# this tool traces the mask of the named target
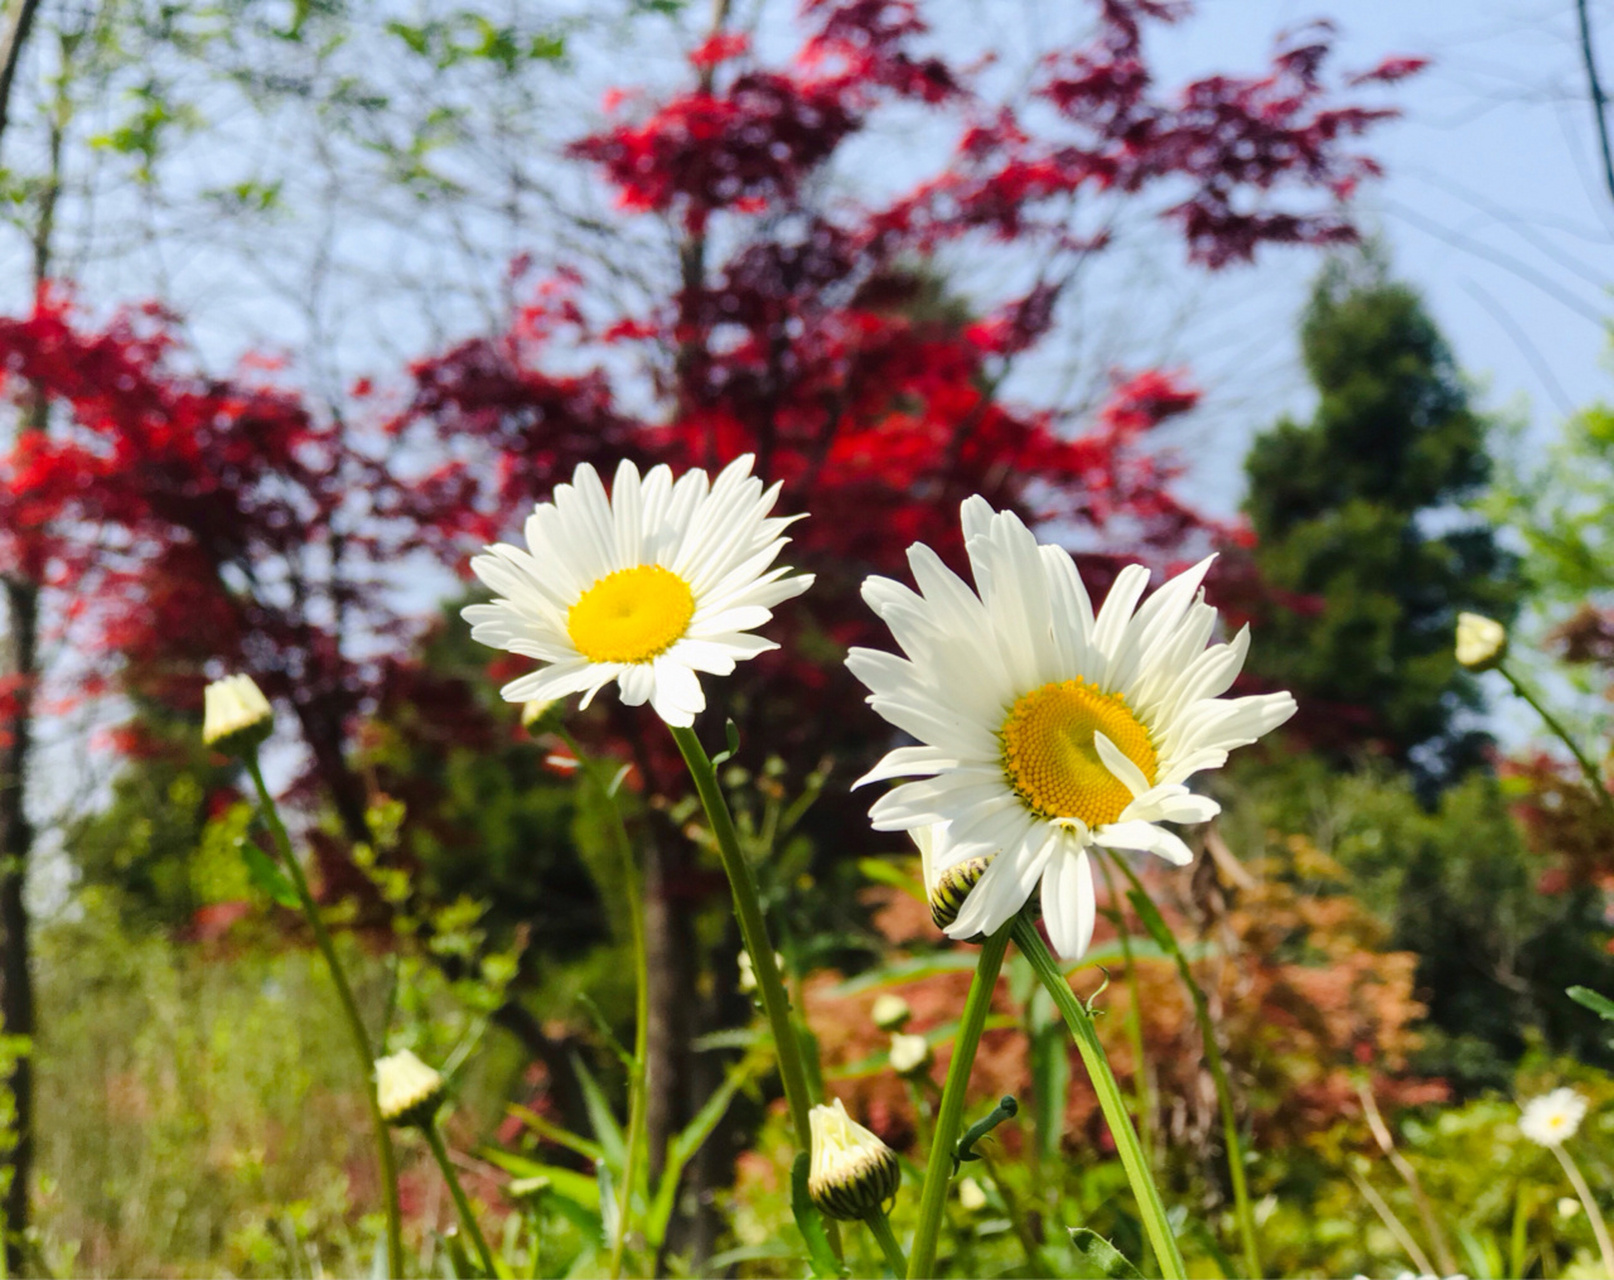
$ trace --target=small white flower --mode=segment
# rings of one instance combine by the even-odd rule
[[[1560,1197],[1556,1203],[1556,1211],[1562,1218],[1573,1218],[1583,1210],[1579,1200],[1573,1197]]]
[[[429,1124],[445,1094],[445,1082],[438,1072],[426,1064],[410,1051],[406,1049],[377,1060],[375,1064],[377,1100],[383,1119],[398,1125]]]
[[[1139,606],[1150,572],[1138,564],[1123,569],[1096,615],[1070,555],[1056,546],[1040,546],[1021,520],[973,496],[962,505],[962,524],[975,582],[974,591],[921,543],[908,549],[918,592],[878,576],[864,582],[863,597],[890,627],[905,656],[854,648],[847,665],[870,690],[869,705],[919,744],[892,750],[861,782],[909,778],[872,806],[875,829],[913,831],[934,824],[948,824],[932,855],[934,880],[973,858],[991,859],[946,930],[955,939],[993,932],[1023,906],[1040,881],[1043,916],[1055,948],[1068,959],[1082,955],[1091,940],[1097,906],[1088,851],[1092,846],[1153,852],[1181,866],[1192,859],[1182,839],[1159,824],[1205,822],[1220,810],[1214,801],[1190,793],[1184,782],[1289,719],[1296,705],[1287,692],[1225,699],[1249,648],[1247,627],[1228,643],[1208,646],[1219,615],[1199,593],[1209,559],[1164,584]]]
[[[958,1199],[961,1207],[971,1213],[979,1212],[987,1206],[987,1196],[975,1178],[966,1176],[958,1184]]]
[[[857,1220],[880,1208],[895,1195],[900,1179],[900,1167],[892,1150],[869,1130],[850,1119],[838,1098],[829,1105],[814,1106],[809,1114],[812,1146],[808,1183],[809,1196],[824,1215],[841,1220]]]
[[[876,998],[871,1009],[871,1018],[876,1028],[885,1031],[900,1032],[911,1017],[911,1009],[907,1001],[900,996],[893,993],[885,993]]]
[[[468,606],[462,613],[477,641],[537,660],[545,666],[504,686],[502,696],[516,702],[546,701],[581,692],[584,708],[605,685],[615,680],[624,704],[649,704],[667,724],[686,728],[706,705],[697,672],[726,676],[741,662],[778,646],[750,633],[770,620],[772,607],[808,589],[812,575],[786,576],[789,567],[770,568],[786,541],[781,535],[791,520],[768,516],[780,491],[749,475],[753,458],[746,454],[726,467],[713,483],[697,468],[675,481],[665,464],[643,476],[625,459],[617,469],[610,498],[592,466],[579,465],[570,484],[556,486],[553,501],[538,504],[524,526],[528,550],[498,542],[470,562],[476,575],[499,595],[492,603]]]
[[[204,690],[203,744],[229,751],[239,751],[258,744],[268,737],[272,729],[272,706],[249,675],[238,674],[210,683]]]
[[[1455,639],[1455,654],[1457,662],[1470,671],[1481,672],[1497,666],[1506,655],[1508,639],[1505,627],[1494,619],[1470,612],[1460,612],[1457,621]]]
[[[1529,1101],[1522,1108],[1519,1127],[1525,1137],[1542,1146],[1555,1147],[1574,1135],[1586,1114],[1588,1105],[1586,1099],[1567,1085]]]
[[[932,1058],[932,1050],[925,1036],[918,1034],[905,1034],[899,1033],[892,1036],[888,1057],[889,1065],[896,1074],[903,1077],[915,1076],[923,1072],[929,1065]]]

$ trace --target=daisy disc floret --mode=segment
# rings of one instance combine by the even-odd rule
[[[1094,927],[1095,897],[1088,851],[1092,846],[1153,852],[1181,866],[1192,856],[1180,838],[1159,823],[1203,823],[1220,810],[1214,801],[1190,793],[1185,781],[1289,719],[1296,706],[1287,692],[1225,699],[1249,649],[1247,627],[1228,643],[1210,644],[1218,616],[1199,591],[1211,558],[1167,582],[1140,605],[1150,572],[1138,564],[1124,568],[1096,614],[1071,556],[1059,547],[1040,545],[1019,518],[973,497],[961,509],[974,590],[920,543],[908,550],[917,590],[874,576],[864,583],[863,598],[886,622],[906,656],[854,648],[847,665],[870,690],[869,705],[919,744],[896,748],[859,782],[910,778],[878,801],[870,812],[876,830],[909,830],[928,854],[926,876],[933,904],[952,867],[969,867],[973,880],[965,894],[944,894],[954,915],[943,927],[955,939],[992,933],[1022,907],[1040,882],[1042,912],[1056,950],[1071,959],[1085,952]]]
[[[1560,1087],[1545,1095],[1532,1099],[1523,1106],[1518,1126],[1526,1138],[1542,1146],[1555,1147],[1574,1136],[1586,1114],[1588,1106],[1586,1099],[1572,1088]]]
[[[778,646],[750,633],[770,619],[772,607],[808,589],[812,575],[790,575],[787,566],[770,567],[787,540],[781,534],[792,520],[769,515],[779,492],[750,475],[753,458],[745,454],[710,481],[704,470],[689,470],[675,481],[668,466],[657,466],[643,476],[629,460],[619,464],[609,497],[592,465],[579,465],[570,484],[557,485],[552,501],[538,504],[524,526],[526,549],[498,542],[472,560],[472,569],[498,598],[463,610],[474,639],[545,664],[503,687],[502,696],[513,702],[542,702],[581,693],[584,708],[605,685],[615,681],[624,704],[650,705],[667,724],[687,728],[706,704],[698,673],[727,676],[738,662]]]

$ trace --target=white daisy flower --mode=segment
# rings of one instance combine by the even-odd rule
[[[780,491],[751,476],[752,455],[732,461],[711,484],[704,470],[689,470],[675,482],[667,465],[654,467],[642,478],[632,462],[620,463],[609,498],[593,466],[579,465],[570,484],[557,485],[552,501],[538,504],[524,527],[527,550],[499,542],[472,560],[472,569],[499,598],[462,610],[479,642],[538,660],[545,666],[504,686],[502,696],[512,702],[543,702],[582,692],[584,706],[613,679],[625,705],[649,704],[667,724],[687,728],[706,703],[697,672],[729,676],[737,663],[778,646],[749,632],[770,620],[772,607],[807,590],[814,578],[771,565],[787,540],[780,535],[792,520],[768,515]]]
[[[888,625],[907,657],[854,648],[847,665],[870,690],[869,705],[920,744],[896,748],[859,782],[915,777],[880,799],[870,812],[875,829],[919,832],[937,823],[926,883],[933,888],[948,869],[975,859],[990,859],[945,930],[955,939],[993,932],[1022,907],[1040,880],[1043,915],[1056,950],[1069,959],[1082,955],[1091,939],[1096,912],[1089,846],[1153,852],[1181,866],[1192,858],[1181,839],[1157,823],[1199,823],[1216,815],[1220,806],[1183,785],[1190,775],[1222,765],[1231,749],[1254,741],[1292,716],[1296,704],[1287,692],[1225,700],[1249,648],[1247,627],[1229,643],[1208,646],[1218,615],[1199,592],[1210,558],[1168,582],[1138,607],[1150,573],[1138,564],[1123,569],[1096,617],[1072,558],[1057,546],[1040,546],[1020,519],[973,496],[962,505],[962,523],[978,595],[922,543],[909,548],[909,562],[920,592],[876,576],[864,582],[863,597]]]
[[[1560,1087],[1547,1094],[1530,1100],[1522,1109],[1518,1127],[1526,1138],[1542,1146],[1555,1147],[1572,1137],[1582,1123],[1588,1108],[1587,1100],[1572,1088]]]

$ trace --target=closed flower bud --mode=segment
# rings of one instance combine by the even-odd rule
[[[391,1124],[402,1127],[431,1125],[446,1093],[445,1083],[440,1074],[407,1049],[378,1060],[375,1064],[377,1098],[382,1117]]]
[[[237,674],[211,683],[205,688],[203,738],[205,745],[233,754],[244,754],[254,749],[270,735],[273,725],[272,706],[249,675]]]
[[[888,1056],[889,1065],[896,1074],[905,1078],[921,1075],[928,1069],[932,1059],[932,1050],[925,1036],[917,1034],[895,1034],[892,1038]]]
[[[901,1177],[896,1155],[875,1134],[850,1119],[839,1099],[830,1104],[815,1106],[810,1113],[812,1149],[808,1185],[809,1196],[824,1215],[837,1220],[856,1220],[883,1209],[886,1202],[894,1197]]]
[[[877,1029],[890,1032],[900,1032],[911,1017],[911,1010],[906,1000],[895,994],[886,993],[879,996],[872,1005],[871,1014],[872,1020]]]
[[[742,950],[738,957],[738,966],[737,987],[742,994],[751,994],[757,990],[758,984],[753,961],[749,951]],[[785,964],[784,957],[776,952],[774,956],[776,968],[782,970]]]
[[[1495,668],[1506,656],[1508,644],[1507,632],[1502,624],[1485,616],[1469,612],[1460,612],[1456,628],[1455,653],[1457,662],[1471,672],[1481,672]]]
[[[937,928],[944,931],[956,920],[967,895],[984,873],[990,861],[989,857],[972,857],[938,872],[934,868],[935,845],[940,837],[936,826],[915,829],[910,833],[921,853],[922,871],[932,919]],[[985,940],[986,934],[978,934],[962,941],[977,943]]]
[[[522,704],[521,725],[534,737],[539,737],[545,734],[559,729],[564,718],[565,706],[564,699],[526,701]]]
[[[987,1206],[988,1201],[985,1192],[973,1177],[965,1177],[960,1181],[958,1189],[958,1198],[961,1207],[971,1213],[979,1212]]]

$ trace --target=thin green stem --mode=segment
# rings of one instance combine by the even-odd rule
[[[1529,689],[1505,663],[1497,668],[1508,681],[1517,695],[1535,710],[1550,730],[1571,752],[1593,792],[1607,811],[1614,816],[1614,800],[1601,773],[1562,723]]]
[[[1116,891],[1112,874],[1106,859],[1098,858],[1098,864],[1110,901],[1115,911],[1115,921],[1125,967],[1129,1001],[1126,1022],[1128,1037],[1133,1057],[1134,1112],[1142,1147],[1152,1166],[1152,1112],[1141,1016],[1140,984],[1131,940],[1131,931],[1127,928],[1122,900]]]
[[[1206,1062],[1214,1081],[1224,1133],[1224,1144],[1246,1272],[1252,1278],[1262,1276],[1258,1239],[1247,1186],[1243,1148],[1230,1085],[1205,994],[1196,981],[1176,936],[1168,929],[1162,929],[1160,938],[1173,958],[1182,981],[1192,998]],[[1117,854],[1111,858],[1126,876],[1136,892],[1146,896],[1146,891],[1134,869]]]
[[[866,1216],[863,1220],[880,1245],[886,1261],[894,1276],[901,1277],[906,1275],[908,1263],[903,1251],[892,1230],[886,1212],[877,1208]]]
[[[958,1138],[969,1078],[1013,925],[1007,922],[982,945],[956,1038],[932,1137],[919,1214],[906,1274],[912,1280],[933,1275],[940,1227],[952,1171],[953,1151]]]
[[[668,726],[683,756],[708,818],[733,895],[744,944],[751,957],[754,975],[774,1042],[783,1087],[800,1150],[811,1152],[810,1096],[800,1042],[791,1018],[789,997],[782,982],[752,869],[740,848],[733,820],[712,764],[692,727]],[[832,1233],[832,1245],[839,1241]]]
[[[617,1219],[609,1263],[610,1280],[619,1280],[629,1230],[632,1196],[640,1150],[646,1138],[648,1084],[649,974],[643,890],[630,836],[615,796],[600,776],[598,762],[586,754],[568,732],[561,730],[560,735],[572,752],[610,814],[621,867],[622,885],[627,904],[630,940],[636,981],[634,1054],[629,1083],[629,1116],[624,1151],[624,1166],[619,1183]]]
[[[985,1150],[977,1152],[1003,1203],[1012,1228],[1035,1275],[1053,1274],[1041,1254],[1037,1241],[1018,1198],[1002,1174],[995,1159]]]
[[[1125,1102],[1087,1009],[1077,998],[1032,921],[1022,913],[1013,922],[1013,938],[1062,1012],[1090,1077],[1136,1199],[1145,1229],[1167,1280],[1184,1280],[1184,1265],[1164,1207],[1130,1119]]]
[[[491,1278],[498,1275],[491,1251],[477,1221],[450,1160],[435,1119],[421,1127],[446,1181],[463,1225],[479,1253],[486,1275]]]
[[[1552,1149],[1572,1184],[1590,1220],[1598,1245],[1605,1274],[1614,1277],[1614,1245],[1611,1241],[1605,1220],[1577,1164],[1561,1144],[1553,1144]]]
[[[387,1230],[386,1241],[389,1276],[402,1277],[401,1213],[399,1204],[395,1156],[389,1127],[381,1114],[373,1078],[375,1058],[368,1033],[330,935],[309,888],[308,881],[292,849],[287,831],[262,775],[255,751],[248,751],[243,760],[252,779],[273,838],[336,989],[354,1049],[360,1061],[363,1090],[370,1115],[383,1184]]]

